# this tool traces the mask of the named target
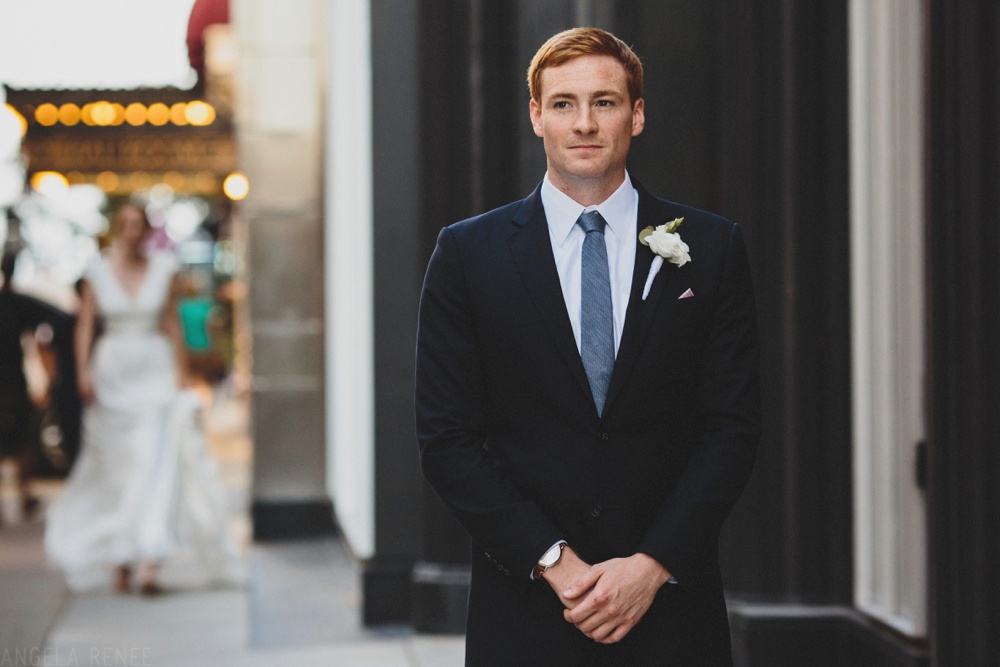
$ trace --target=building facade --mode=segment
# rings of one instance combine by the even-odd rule
[[[607,27],[633,46],[645,62],[647,129],[633,146],[629,171],[654,192],[731,217],[745,228],[760,308],[763,349],[765,432],[754,478],[725,528],[721,549],[738,665],[986,665],[1000,659],[1000,640],[989,628],[1000,615],[1000,594],[988,582],[1000,550],[996,386],[1000,387],[997,234],[991,220],[1000,187],[998,51],[1000,14],[991,1],[861,0],[726,2],[567,0],[493,2],[429,0],[294,0],[276,10],[266,0],[238,0],[233,13],[241,39],[245,120],[240,159],[256,188],[244,205],[253,266],[278,265],[287,297],[273,291],[253,318],[256,364],[275,377],[255,387],[256,508],[288,534],[319,529],[330,505],[345,541],[362,563],[365,623],[407,622],[428,631],[461,629],[468,556],[466,538],[419,476],[412,416],[413,351],[417,306],[423,271],[440,227],[528,194],[544,173],[544,154],[528,123],[525,72],[534,50],[555,31],[583,23]],[[279,235],[292,254],[275,250]]]

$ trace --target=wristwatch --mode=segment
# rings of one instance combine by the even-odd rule
[[[548,549],[539,560],[536,564],[532,573],[532,579],[539,580],[547,570],[554,566],[560,561],[563,550],[566,545],[566,541],[560,541]]]

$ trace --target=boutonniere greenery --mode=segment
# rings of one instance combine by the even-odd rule
[[[639,241],[650,248],[655,254],[643,291],[642,299],[646,300],[654,279],[666,260],[680,267],[691,261],[688,245],[682,241],[677,230],[684,221],[682,217],[656,227],[648,227],[639,232]]]
[[[670,222],[656,227],[651,226],[644,229],[639,233],[639,239],[641,243],[649,247],[658,256],[680,267],[691,261],[688,245],[682,241],[677,230],[683,222],[684,218],[680,217]]]

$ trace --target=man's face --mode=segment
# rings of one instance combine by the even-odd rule
[[[617,186],[623,176],[631,138],[641,133],[644,126],[643,100],[629,101],[625,69],[613,56],[579,56],[556,67],[545,68],[541,73],[541,101],[530,100],[530,117],[536,135],[543,138],[550,178],[557,187],[564,190],[576,187]]]

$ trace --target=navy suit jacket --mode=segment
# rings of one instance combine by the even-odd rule
[[[753,465],[760,432],[758,337],[754,295],[740,227],[718,216],[656,198],[636,182],[639,193],[638,229],[684,217],[679,233],[690,249],[691,262],[681,268],[665,261],[644,301],[641,296],[655,253],[639,243],[623,333],[602,417],[597,412],[561,292],[539,188],[525,199],[443,229],[427,270],[420,306],[416,366],[416,414],[421,466],[428,480],[471,536],[473,569],[467,641],[469,664],[543,664],[547,654],[565,664],[617,664],[610,651],[643,648],[620,664],[643,664],[687,642],[685,660],[704,653],[691,641],[712,643],[728,657],[728,628],[717,562],[717,539],[721,525],[746,484]],[[544,582],[530,582],[529,574],[543,551],[562,538],[590,563],[642,552],[654,557],[682,583],[664,587],[646,616],[618,648],[595,644],[561,618],[559,600]],[[724,664],[729,657],[695,662],[689,664]],[[663,633],[673,635],[668,645],[658,640]]]

